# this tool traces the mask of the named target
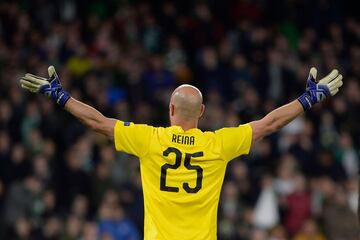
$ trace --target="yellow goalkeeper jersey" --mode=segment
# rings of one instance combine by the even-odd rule
[[[213,240],[217,238],[217,214],[219,198],[227,164],[231,160],[238,156],[249,153],[252,140],[252,130],[249,124],[242,125],[232,128],[223,128],[214,132],[204,132],[196,128],[185,131],[180,126],[172,126],[167,128],[117,121],[114,132],[115,147],[117,151],[122,151],[139,157],[144,200],[145,215],[144,224],[144,240]]]

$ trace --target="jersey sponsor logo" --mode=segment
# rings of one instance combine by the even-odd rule
[[[173,134],[172,137],[172,142],[180,144],[193,145],[194,145],[195,141],[195,137],[193,136],[189,136],[179,135]]]
[[[130,126],[130,122],[124,122],[124,126]]]

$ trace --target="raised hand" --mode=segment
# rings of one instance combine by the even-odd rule
[[[325,77],[320,80],[321,81],[316,82],[317,70],[316,68],[312,67],[310,70],[309,76],[307,82],[306,88],[306,92],[299,97],[298,99],[305,111],[309,109],[315,104],[322,101],[331,96],[334,96],[339,90],[339,89],[343,84],[342,79],[342,75],[335,69],[329,74]]]
[[[55,70],[54,66],[49,66],[48,71],[49,77],[48,79],[41,77],[28,73],[20,79],[21,87],[31,92],[36,93],[40,93],[46,96],[62,107],[64,107],[66,103],[70,98],[70,94],[62,88],[59,78]]]

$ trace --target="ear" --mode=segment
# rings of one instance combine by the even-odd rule
[[[205,106],[203,103],[201,106],[199,118],[201,118],[205,111]]]
[[[172,104],[169,105],[169,110],[170,116],[174,116],[174,105]]]

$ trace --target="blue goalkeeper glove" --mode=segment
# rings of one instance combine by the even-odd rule
[[[53,66],[50,66],[48,69],[49,78],[48,79],[30,74],[28,72],[25,76],[21,78],[20,83],[21,83],[21,87],[31,92],[40,93],[46,96],[54,101],[54,102],[62,107],[64,107],[66,103],[70,98],[70,94],[62,88],[59,78]]]
[[[343,78],[341,74],[339,74],[338,70],[332,70],[332,72],[325,77],[320,80],[321,81],[316,82],[317,70],[316,68],[312,67],[309,74],[306,87],[306,92],[299,97],[298,100],[302,105],[305,111],[311,108],[315,104],[322,101],[331,96],[334,96],[338,92],[340,87],[343,85],[342,78]]]

